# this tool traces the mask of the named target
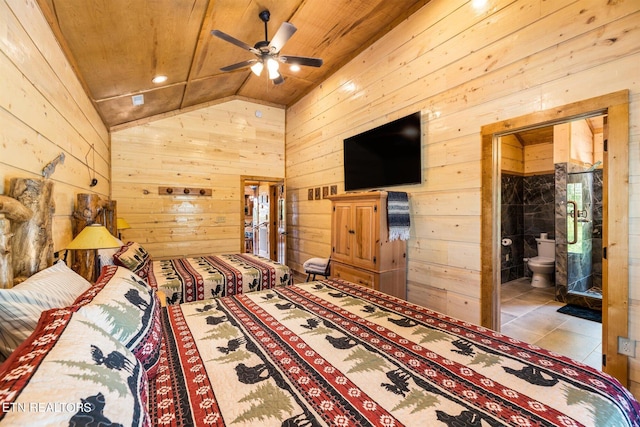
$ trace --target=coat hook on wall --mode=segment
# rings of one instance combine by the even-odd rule
[[[65,153],[61,153],[44,167],[42,171],[42,175],[44,178],[48,178],[54,173],[55,169],[58,164],[63,164],[65,159]]]
[[[212,190],[207,188],[178,187],[170,187],[162,186],[158,188],[158,195],[182,195],[205,196],[212,196]]]

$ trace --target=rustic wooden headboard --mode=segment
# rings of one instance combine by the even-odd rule
[[[9,181],[7,195],[0,195],[0,288],[7,288],[23,281],[34,274],[52,265],[54,261],[54,250],[52,224],[55,208],[53,200],[53,181],[48,179],[14,178]],[[74,237],[86,226],[97,222],[103,224],[115,236],[117,232],[116,221],[117,213],[115,201],[101,199],[97,194],[77,194],[77,207],[72,216]],[[95,259],[84,251],[76,251],[71,258],[72,268],[84,277],[88,277],[86,272],[93,271]]]
[[[7,195],[0,196],[0,287],[8,288],[52,264],[53,259],[52,217],[55,209],[52,197],[53,182],[49,180],[22,178],[12,178],[10,182]]]

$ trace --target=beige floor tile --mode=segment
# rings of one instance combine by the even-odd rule
[[[544,291],[542,291],[535,289],[531,291],[523,294],[518,297],[523,300],[528,301],[539,304],[542,304],[553,301],[555,294]]]
[[[602,326],[600,323],[579,318],[571,316],[567,316],[569,317],[563,324],[558,327],[561,329],[570,332],[574,332],[594,338],[601,339],[602,335]]]
[[[512,325],[513,321],[501,328],[501,333],[508,336],[519,340],[524,342],[531,343],[535,343],[544,337],[543,333],[534,331],[528,328],[524,328],[520,326],[516,325]]]
[[[529,279],[520,279],[501,286],[501,333],[526,342],[532,343],[583,362],[597,369],[601,369],[602,350],[601,345],[601,324],[556,312],[565,304],[555,300],[555,290],[551,288],[531,288]]]
[[[572,358],[581,361],[585,360],[596,348],[599,344],[599,340],[586,336],[557,329],[544,336],[534,343],[539,346],[555,352]]]
[[[602,353],[601,346],[598,346],[595,350],[590,353],[582,362],[596,369],[601,370],[602,370]]]
[[[539,303],[520,298],[515,298],[502,302],[501,307],[502,312],[516,316],[522,316],[531,312],[541,305]]]
[[[533,311],[525,315],[512,320],[509,325],[517,326],[519,327],[541,335],[547,334],[558,328],[566,322],[566,319],[562,318],[560,312],[558,316],[550,315],[543,310],[535,309]]]
[[[501,325],[503,326],[513,320],[518,318],[517,316],[509,314],[505,312],[501,312],[501,316],[500,322],[501,320]]]

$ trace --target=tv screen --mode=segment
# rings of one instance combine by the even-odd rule
[[[418,112],[348,138],[344,139],[344,167],[345,191],[349,191],[421,183],[421,124],[420,113]]]

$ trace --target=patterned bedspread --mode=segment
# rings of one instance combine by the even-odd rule
[[[280,264],[266,258],[251,254],[226,254],[215,256],[207,256],[153,261],[150,270],[148,279],[151,286],[164,292],[169,304],[197,301],[215,297],[234,295],[258,290],[269,289],[279,285],[284,285],[292,283],[292,277],[289,269],[286,265]]]
[[[618,381],[578,362],[491,331],[341,280],[324,280],[240,295],[167,307],[164,316],[164,344],[158,376],[150,386],[150,406],[153,425],[302,426],[537,426],[640,426],[640,405]]]

